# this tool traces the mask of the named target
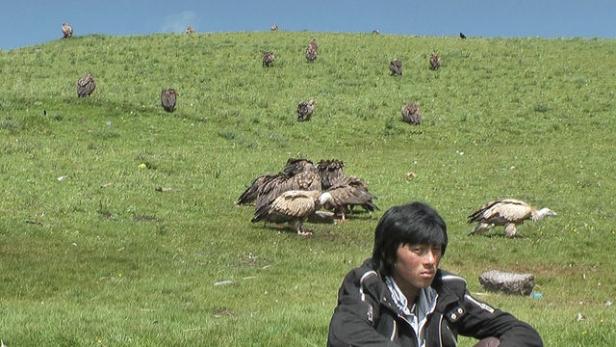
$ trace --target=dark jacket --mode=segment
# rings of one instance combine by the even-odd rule
[[[371,261],[367,260],[362,266],[351,271],[344,280],[338,294],[338,303],[330,323],[328,341],[328,345],[333,347],[342,346],[417,346],[415,332],[404,318],[404,314],[395,306],[388,288],[383,279],[374,269]],[[451,347],[457,345],[457,335],[469,336],[481,339],[492,336],[500,339],[500,347],[543,346],[541,338],[533,328],[510,314],[493,308],[471,297],[466,288],[466,282],[460,278],[439,269],[431,286],[439,293],[435,310],[430,316],[423,330],[427,346]]]

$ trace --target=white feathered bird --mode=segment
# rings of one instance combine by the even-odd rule
[[[468,224],[476,222],[478,223],[470,234],[477,234],[484,233],[492,227],[496,225],[505,227],[505,232],[507,237],[515,237],[517,230],[517,225],[521,224],[526,220],[538,221],[549,216],[556,216],[557,213],[548,208],[543,208],[538,210],[534,208],[527,203],[523,201],[515,199],[501,199],[488,202],[479,209],[468,216]]]
[[[275,223],[289,223],[299,235],[312,235],[311,231],[307,230],[303,227],[303,223],[312,215],[324,204],[331,200],[332,196],[328,193],[322,193],[317,190],[308,191],[296,190],[291,190],[283,193],[275,199],[269,204],[257,208],[251,222],[255,223],[259,221],[263,221]]]

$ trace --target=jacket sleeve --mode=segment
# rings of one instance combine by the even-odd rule
[[[372,347],[400,347],[376,331],[374,319],[378,319],[378,304],[375,299],[364,293],[362,289],[361,280],[356,279],[352,271],[346,277],[339,291],[338,298],[338,304],[334,311],[329,328],[328,341],[327,345],[331,347],[353,346]]]
[[[454,320],[457,310],[462,309],[463,314],[459,317],[459,321],[456,325],[460,334],[466,336],[471,336],[480,339],[492,336],[499,338],[500,342],[499,347],[542,347],[543,343],[537,331],[528,324],[519,320],[510,314],[494,308],[474,298],[466,291],[461,303],[460,307],[454,308],[453,312],[446,313],[447,317],[450,321]]]

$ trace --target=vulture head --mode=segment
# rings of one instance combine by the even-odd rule
[[[77,91],[78,97],[85,97],[91,95],[95,88],[96,88],[96,84],[93,76],[89,73],[88,73],[78,80],[76,84],[77,86]]]
[[[175,110],[177,97],[178,95],[176,91],[173,89],[169,88],[167,89],[163,89],[161,93],[161,104],[165,111],[169,112],[173,112]]]
[[[270,67],[273,65],[275,58],[275,56],[273,52],[267,51],[263,53],[263,56],[262,63],[264,67]]]
[[[395,75],[400,76],[402,75],[402,62],[398,59],[396,58],[390,62],[389,68],[391,73],[391,75]]]
[[[436,70],[440,68],[441,62],[440,56],[435,52],[433,52],[430,57],[429,64],[430,62],[430,69],[432,70]]]
[[[419,104],[415,103],[407,103],[407,104],[403,106],[401,110],[402,118],[403,121],[413,125],[418,125],[420,124],[422,119],[419,108]]]
[[[311,100],[301,102],[298,104],[297,111],[297,120],[300,121],[308,121],[310,120],[313,113],[316,105],[316,101],[313,99],[309,99]]]
[[[531,219],[534,221],[538,221],[546,217],[558,216],[557,215],[557,213],[552,210],[548,208],[542,208],[539,210],[535,212],[537,213],[532,214]]]
[[[73,33],[73,31],[72,27],[68,22],[67,24],[66,22],[62,24],[62,28],[63,38],[68,38],[72,37]]]

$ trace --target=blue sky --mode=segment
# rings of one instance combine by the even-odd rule
[[[97,33],[111,35],[141,35],[159,32],[181,32],[190,23],[200,32],[265,31],[275,22],[284,31],[349,32],[369,32],[377,28],[382,34],[420,35],[457,35],[460,31],[469,36],[498,37],[585,37],[616,38],[616,1],[600,0],[478,0],[474,1],[452,0],[423,1],[407,0],[303,0],[242,0],[238,1],[182,0],[173,1],[119,0],[59,0],[0,0],[0,48],[5,50],[42,43],[61,37],[60,25],[66,21],[71,23],[77,36]]]

